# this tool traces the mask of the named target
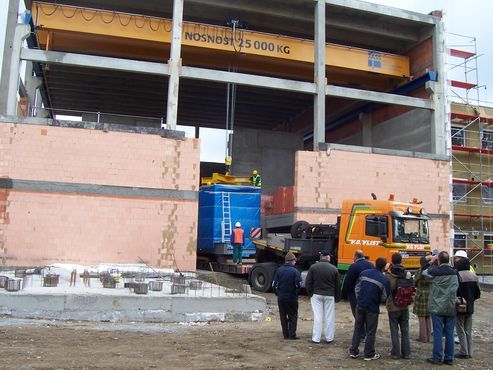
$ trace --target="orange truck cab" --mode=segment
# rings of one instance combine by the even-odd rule
[[[339,228],[339,235],[337,255],[337,265],[340,270],[347,270],[353,262],[354,250],[361,249],[369,260],[374,263],[378,257],[384,257],[390,262],[392,254],[398,252],[403,256],[402,263],[406,268],[415,269],[420,267],[420,257],[430,253],[430,240],[428,222],[429,218],[415,198],[412,203],[395,202],[392,195],[389,200],[343,200]]]
[[[276,234],[268,235],[263,239],[252,241],[256,247],[255,261],[249,273],[249,280],[254,290],[265,291],[270,289],[275,270],[284,263],[284,257],[289,251],[297,256],[297,268],[301,270],[303,276],[311,265],[320,259],[320,252],[328,252],[333,257],[332,262],[341,270],[347,270],[354,261],[354,250],[362,250],[366,258],[374,263],[378,257],[385,257],[390,263],[392,254],[399,252],[402,256],[402,264],[408,269],[416,269],[420,267],[419,261],[421,257],[430,253],[430,240],[428,224],[429,218],[417,200],[410,203],[396,202],[391,194],[390,200],[345,200],[342,205],[341,214],[336,224],[310,224],[305,221],[297,221],[291,226],[290,234]]]

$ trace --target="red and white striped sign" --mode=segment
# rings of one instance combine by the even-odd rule
[[[253,239],[260,239],[261,237],[262,232],[261,228],[251,228],[250,231],[250,238]]]

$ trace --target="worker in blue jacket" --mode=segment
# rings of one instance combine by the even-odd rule
[[[352,344],[349,350],[349,354],[351,358],[355,358],[359,357],[359,345],[361,341],[361,332],[366,329],[366,339],[364,349],[364,361],[376,360],[380,358],[380,354],[375,351],[376,330],[378,325],[379,307],[381,303],[385,302],[390,293],[390,284],[389,280],[383,273],[387,263],[385,258],[380,257],[376,261],[376,267],[373,269],[368,269],[361,272],[356,287],[356,320],[352,340]]]
[[[280,318],[284,339],[289,339],[294,340],[300,338],[296,335],[298,314],[298,290],[302,285],[301,275],[294,265],[296,264],[296,258],[294,254],[290,252],[285,255],[285,264],[278,269],[275,273],[272,285],[273,289],[277,296],[278,300],[278,305]]]
[[[375,267],[371,262],[366,259],[362,250],[358,249],[354,251],[354,262],[349,268],[344,277],[342,289],[342,297],[349,300],[350,305],[353,316],[356,320],[356,302],[355,289],[357,281],[362,271],[369,269],[374,269]],[[366,334],[366,330],[363,330],[361,334],[363,340]]]

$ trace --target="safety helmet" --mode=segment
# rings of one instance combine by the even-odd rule
[[[236,222],[235,225],[235,227],[239,228],[240,226],[241,228],[241,223],[240,222]]]
[[[257,175],[258,173],[258,171],[257,170],[253,170],[252,173],[253,175]]]
[[[457,251],[454,255],[454,257],[457,257],[468,258],[466,251],[462,250]]]

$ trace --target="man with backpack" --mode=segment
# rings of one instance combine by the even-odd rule
[[[402,265],[402,257],[400,253],[394,253],[392,256],[392,264],[386,274],[390,282],[391,293],[387,299],[386,304],[388,314],[391,338],[392,346],[391,353],[391,357],[395,359],[401,359],[399,358],[410,359],[409,323],[409,312],[408,308],[412,301],[413,296],[416,289],[411,278],[411,274]],[[399,330],[400,328],[401,338],[399,338]]]

